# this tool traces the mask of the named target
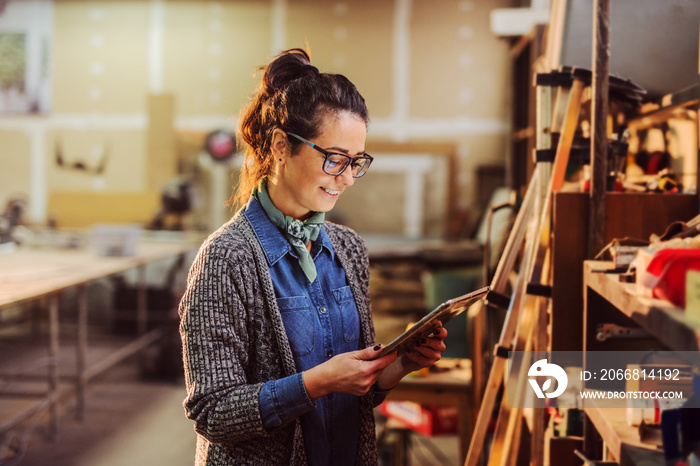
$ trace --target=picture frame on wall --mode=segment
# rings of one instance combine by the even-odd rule
[[[15,115],[48,114],[51,109],[51,76],[50,57],[53,23],[53,3],[48,0],[4,1],[0,13],[0,115]]]

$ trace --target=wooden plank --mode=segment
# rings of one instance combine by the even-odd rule
[[[58,419],[59,415],[58,408],[59,386],[60,370],[58,362],[59,352],[59,307],[58,296],[55,294],[50,297],[49,308],[49,353],[48,376],[48,392],[47,397],[50,402],[50,431],[53,442],[58,440]]]
[[[696,109],[699,103],[699,99],[695,98],[688,101],[675,104],[668,106],[662,107],[656,110],[639,116],[639,117],[632,119],[628,122],[628,127],[633,130],[638,132],[644,130],[666,123],[672,118],[679,113],[679,110],[684,109]]]
[[[592,259],[595,255],[605,244],[605,207],[608,166],[607,156],[608,134],[607,126],[609,83],[609,65],[610,7],[609,0],[595,0],[594,5],[593,38],[592,103],[592,136],[590,157],[591,161],[590,218],[589,227],[588,258]]]
[[[674,221],[688,221],[697,215],[698,209],[698,202],[696,196],[689,194],[615,193],[608,193],[606,199],[606,232],[605,239],[606,243],[615,238],[630,236],[642,239],[648,239],[651,234],[662,234],[670,223]]]
[[[547,71],[557,69],[561,62],[564,28],[567,6],[567,0],[553,0],[550,9],[550,19],[546,43],[546,47],[544,59],[547,67]]]
[[[561,136],[557,148],[554,164],[547,162],[538,163],[528,189],[528,194],[537,190],[537,195],[532,194],[534,205],[532,213],[527,215],[528,233],[524,254],[498,345],[502,350],[508,347],[517,349],[530,348],[532,334],[531,327],[522,322],[530,322],[535,319],[535,306],[526,292],[527,285],[532,282],[539,283],[542,277],[543,267],[550,240],[550,223],[552,204],[551,192],[561,189],[572,143],[580,112],[580,99],[583,83],[576,79],[567,102],[567,109]],[[496,429],[488,460],[490,464],[512,465],[520,449],[520,429],[522,425],[522,417],[521,410],[517,408],[511,413],[505,397],[500,406]],[[480,452],[486,428],[486,421],[490,418],[495,400],[488,396],[488,390],[496,391],[503,381],[505,365],[503,354],[498,354],[492,366],[487,383],[487,394],[480,408],[475,431],[465,465],[474,466],[480,458]],[[541,112],[542,118],[538,118],[538,126],[549,119],[549,111]],[[512,388],[516,394],[520,395],[520,387],[510,387],[506,384],[506,391]],[[550,102],[540,100],[539,104],[549,108]],[[517,216],[524,217],[526,203]],[[503,257],[496,271],[497,277],[503,261]],[[552,96],[548,93],[539,95],[548,99]],[[547,144],[544,140],[540,138],[539,142]],[[497,285],[494,290],[500,290]]]
[[[536,259],[541,220],[540,212],[534,206],[542,202],[536,202],[535,193],[543,175],[544,164],[538,164],[534,175],[530,182],[525,199],[516,219],[514,228],[509,237],[506,250],[500,260],[494,277],[492,281],[492,290],[502,292],[506,286],[499,285],[501,278],[510,274],[504,270],[512,270],[512,262],[510,267],[506,266],[507,261],[514,260],[520,247],[512,248],[515,244],[519,245],[526,231],[530,233],[525,244],[524,258],[514,288],[499,340],[498,345],[501,349],[511,347],[517,332],[520,319],[520,314],[527,296],[525,292],[527,284],[530,280]],[[507,361],[503,354],[497,353],[491,367],[486,385],[484,397],[480,407],[465,466],[475,466],[480,463],[482,451],[486,437],[488,427],[496,401],[498,391],[503,382]],[[504,399],[500,411],[507,411],[507,407]],[[498,451],[496,447],[492,445],[491,452]],[[499,413],[499,423],[502,417]],[[543,182],[547,181],[546,177]]]
[[[552,168],[551,185],[550,192],[557,192],[561,191],[565,178],[565,172],[568,165],[569,157],[579,120],[584,83],[578,79],[575,78],[568,96],[568,101],[566,107],[566,113],[557,147],[555,159]]]
[[[531,361],[523,360],[514,377],[508,381],[507,390],[513,394],[508,396],[508,403],[504,402],[499,416],[496,433],[493,441],[495,446],[499,436],[500,424],[507,423],[504,431],[506,451],[500,454],[502,458],[498,464],[502,466],[515,466],[524,450],[531,451],[528,445],[521,444],[523,421],[523,397],[527,390],[527,370]],[[527,295],[525,299],[514,345],[514,351],[530,352],[541,345],[539,339],[541,335],[537,326],[538,321],[542,322],[542,315],[550,300],[546,298],[532,295]],[[536,283],[549,284],[550,256],[550,247],[549,223],[550,213],[546,206],[540,221],[540,232],[533,270],[529,283]],[[533,435],[533,441],[541,442],[542,438],[535,439]],[[508,407],[509,402],[513,404],[513,408]],[[490,465],[493,459],[489,458]]]
[[[530,462],[531,466],[539,466],[544,464],[545,450],[545,433],[547,429],[545,422],[546,409],[545,400],[537,398],[534,402],[533,417],[532,421],[531,434],[532,440],[530,448],[531,452]],[[534,353],[533,360],[536,361],[547,356],[548,342],[549,316],[551,315],[552,303],[551,299],[538,298],[537,303],[537,319],[535,328]],[[545,263],[551,266],[551,246],[548,252],[548,257]],[[546,275],[547,277],[547,283],[551,284],[551,279],[548,268]]]
[[[588,197],[582,193],[555,193],[553,202],[552,291],[552,315],[551,350],[556,351],[580,351],[583,346],[582,333],[578,325],[571,325],[572,322],[582,322],[583,312],[583,299],[582,295],[583,275],[582,265],[587,253]]]

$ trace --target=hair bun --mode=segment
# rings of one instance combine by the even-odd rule
[[[310,75],[319,75],[320,73],[316,67],[310,64],[310,55],[303,49],[296,48],[281,52],[266,68],[260,68],[265,70],[262,82],[262,89],[263,95],[270,97],[288,87],[291,82]]]
[[[301,69],[300,76],[301,77],[303,77],[309,75],[316,75],[320,74],[319,69],[314,66],[310,64],[304,64]]]

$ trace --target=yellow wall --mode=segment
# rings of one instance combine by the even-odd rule
[[[0,129],[0,192],[3,196],[0,196],[0,207],[4,209],[4,205],[8,197],[15,196],[27,197],[31,177],[31,160],[29,155],[31,151],[31,141],[29,135],[22,131],[18,130],[6,130]]]
[[[167,1],[165,5],[165,22],[163,46],[163,88],[176,95],[177,114],[181,116],[235,115],[256,86],[256,81],[252,76],[255,69],[265,62],[270,50],[270,23],[271,11],[270,2],[256,0],[238,1],[225,2],[189,1]]]
[[[254,70],[284,48],[309,45],[314,63],[323,71],[344,73],[356,84],[368,102],[372,121],[368,135],[370,141],[451,143],[457,148],[458,207],[469,207],[475,198],[472,170],[481,163],[504,163],[507,145],[509,69],[508,45],[489,31],[490,10],[511,5],[512,0],[356,0],[336,3],[325,0],[232,0],[215,2],[187,0],[55,0],[52,58],[53,110],[47,117],[0,117],[0,204],[13,192],[24,190],[30,198],[32,219],[45,220],[51,192],[80,190],[86,193],[159,192],[164,178],[177,164],[177,148],[152,151],[154,135],[149,133],[149,94],[172,94],[175,130],[204,132],[222,127],[234,130],[239,110],[257,86],[259,76],[253,76]],[[55,162],[58,145],[68,162],[95,160],[101,151],[106,150],[110,156],[105,172],[99,176],[58,167]],[[366,189],[382,191],[381,183],[365,182]],[[45,163],[44,167],[32,170],[32,163]],[[427,179],[428,187],[440,182]]]
[[[53,61],[54,101],[53,111],[57,114],[83,114],[91,112],[102,112],[127,114],[145,111],[146,97],[148,90],[148,58],[149,2],[136,0],[128,1],[89,1],[61,0],[54,3],[54,38],[52,52]]]
[[[396,2],[392,0],[359,0],[351,2],[330,2],[322,0],[302,0],[289,3],[287,44],[297,46],[308,42],[312,55],[312,60],[320,69],[344,74],[356,85],[365,98],[373,118],[388,117],[392,111],[392,69],[393,49],[392,38],[393,20]]]

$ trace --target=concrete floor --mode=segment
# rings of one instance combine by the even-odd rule
[[[67,401],[60,409],[59,441],[55,443],[49,439],[48,430],[49,424],[46,414],[27,424],[25,429],[16,431],[16,439],[27,449],[1,465],[40,466],[120,466],[126,465],[183,466],[193,464],[196,440],[191,421],[185,418],[182,404],[185,394],[184,384],[180,382],[157,382],[140,380],[135,363],[126,362],[116,367],[89,385],[85,419],[82,423],[74,418],[74,400]],[[441,466],[458,465],[457,437],[451,435],[430,438],[411,433],[407,464],[415,466]],[[380,466],[396,466],[395,455],[396,430],[386,436],[387,443],[380,447]]]
[[[62,405],[59,427],[59,441],[54,443],[49,439],[46,415],[32,426],[30,422],[25,431],[17,431],[18,437],[26,447],[25,451],[7,463],[25,466],[99,466],[152,465],[184,466],[193,464],[196,439],[191,422],[185,418],[182,403],[186,394],[183,383],[140,381],[130,366],[116,368],[106,376],[89,385],[85,419],[82,423],[74,418],[74,400]]]

